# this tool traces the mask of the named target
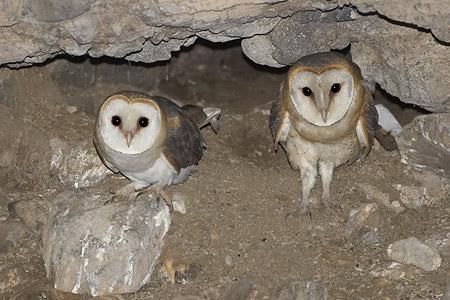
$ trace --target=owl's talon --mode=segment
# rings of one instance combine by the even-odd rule
[[[169,211],[172,212],[173,210],[173,205],[171,197],[161,189],[160,188],[159,195],[160,193],[160,198],[162,198],[165,202],[168,207],[169,207]]]
[[[329,208],[330,204],[330,197],[328,196],[322,196],[319,203],[320,204],[320,208],[324,208],[325,209]]]
[[[301,214],[306,215],[310,215],[311,218],[311,211],[310,204],[308,202],[304,201],[303,200],[300,204],[300,210]]]
[[[148,192],[152,193],[156,196],[158,201],[162,198],[166,204],[169,208],[169,211],[172,212],[173,210],[173,206],[171,197],[159,186],[155,185],[153,185],[141,191],[142,192],[148,191]]]

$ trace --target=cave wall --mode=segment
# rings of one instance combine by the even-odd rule
[[[186,1],[174,0],[1,0],[0,9],[0,65],[16,67],[43,62],[54,56],[65,53],[75,56],[88,55],[94,57],[107,56],[148,63],[170,59],[171,53],[193,44],[199,37],[214,42],[224,42],[242,38],[242,50],[253,62],[274,67],[282,67],[292,63],[302,56],[313,52],[350,47],[353,60],[359,64],[365,77],[378,83],[385,90],[405,102],[419,105],[433,112],[450,111],[450,5],[448,0],[399,0],[352,0],[348,1],[312,0],[192,0]]]

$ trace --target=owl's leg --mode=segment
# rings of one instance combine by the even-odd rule
[[[311,191],[315,184],[317,176],[317,169],[316,165],[302,164],[300,169],[301,173],[302,187],[302,197],[300,201],[300,203],[301,209],[304,214],[309,214],[310,212],[310,200],[309,198]]]
[[[158,198],[158,200],[162,198],[166,204],[169,208],[170,212],[174,211],[173,210],[173,207],[172,198],[164,191],[162,186],[160,184],[156,183],[149,187],[147,187],[141,190],[140,193],[147,192],[149,192],[155,194]]]
[[[135,182],[131,182],[121,187],[117,190],[113,192],[114,195],[111,200],[107,201],[105,204],[112,202],[123,202],[132,201],[137,198],[137,197],[141,192],[138,190],[142,189],[142,185],[137,185]]]
[[[334,167],[333,163],[325,162],[321,161],[319,164],[319,172],[321,177],[322,185],[322,190],[321,205],[327,207],[329,203],[331,197],[330,196],[330,187],[333,175]]]

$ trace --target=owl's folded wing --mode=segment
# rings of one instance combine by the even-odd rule
[[[175,173],[179,173],[181,169],[189,166],[198,164],[203,154],[204,141],[199,129],[195,123],[184,114],[177,105],[165,103],[165,107],[167,124],[167,133],[163,148],[163,154]]]
[[[275,151],[277,148],[279,143],[286,142],[290,126],[291,126],[289,118],[287,111],[283,109],[282,104],[282,99],[283,83],[282,83],[279,97],[272,104],[269,117],[269,125],[274,141]]]
[[[379,127],[378,122],[378,114],[373,101],[372,93],[366,87],[364,102],[361,113],[357,123],[356,131],[359,142],[364,149],[363,159],[367,156],[373,143],[374,136]]]

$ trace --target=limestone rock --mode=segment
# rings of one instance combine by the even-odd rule
[[[31,12],[35,18],[41,21],[54,22],[71,19],[81,15],[86,12],[90,9],[91,5],[96,0],[79,0],[75,1],[67,0],[39,0],[41,1],[28,0],[27,3],[28,8]]]
[[[22,1],[12,0],[3,0],[0,4],[0,27],[3,26],[11,26],[20,22],[21,17],[22,5]]]
[[[418,169],[429,170],[446,177],[450,177],[450,113],[444,113],[440,114],[433,114],[416,117],[414,121],[404,127],[403,131],[396,138],[402,158],[402,162]]]
[[[442,261],[441,257],[436,249],[420,241],[414,237],[409,237],[409,238],[400,240],[393,243],[388,246],[387,253],[389,258],[400,263],[411,264],[416,266],[426,271],[431,271],[435,270],[440,267]]]
[[[170,226],[170,212],[164,201],[158,201],[153,197],[142,195],[132,202],[128,203],[118,203],[110,202],[112,195],[105,192],[101,193],[90,190],[69,190],[58,195],[54,200],[50,209],[48,220],[43,232],[43,255],[48,277],[54,278],[54,288],[68,292],[89,294],[94,296],[115,293],[130,293],[136,291],[149,281],[158,259],[163,245],[163,239]]]
[[[419,105],[431,111],[442,112],[450,110],[449,86],[441,82],[450,75],[450,29],[450,7],[445,1],[435,0],[390,1],[386,0],[369,1],[365,0],[334,1],[324,0],[248,0],[244,2],[237,0],[216,1],[210,0],[175,1],[171,0],[149,1],[120,0],[111,5],[105,0],[40,0],[22,0],[18,1],[4,0],[0,5],[0,40],[5,41],[0,47],[0,65],[19,66],[42,62],[64,52],[73,55],[108,56],[149,63],[169,59],[173,52],[190,45],[199,37],[214,42],[223,42],[242,38],[242,49],[249,58],[257,63],[275,67],[282,67],[290,64],[302,56],[313,52],[350,47],[352,57],[360,66],[365,77],[378,83],[384,90],[406,102]]]
[[[345,227],[345,236],[349,238],[355,238],[360,236],[365,228],[371,229],[375,229],[379,226],[380,220],[378,205],[375,203],[368,203],[370,204],[365,204],[358,208],[351,211],[350,215]],[[366,232],[369,230],[365,230]]]
[[[50,139],[50,144],[52,155],[50,166],[51,170],[56,174],[61,182],[62,183],[75,188],[89,187],[98,183],[111,173],[103,164],[97,154],[92,143],[88,141],[79,142],[72,145],[57,138]]]
[[[426,199],[424,195],[424,190],[425,189],[412,186],[401,185],[399,184],[395,186],[396,188],[400,193],[400,200],[406,207],[414,209],[419,209],[423,206],[426,205]]]
[[[397,213],[398,213],[402,212],[405,208],[401,206],[399,202],[397,201],[392,201],[391,203],[390,199],[389,194],[385,193],[378,188],[368,183],[357,183],[358,187],[363,191],[366,196],[367,199],[375,202],[379,205],[383,206]]]

